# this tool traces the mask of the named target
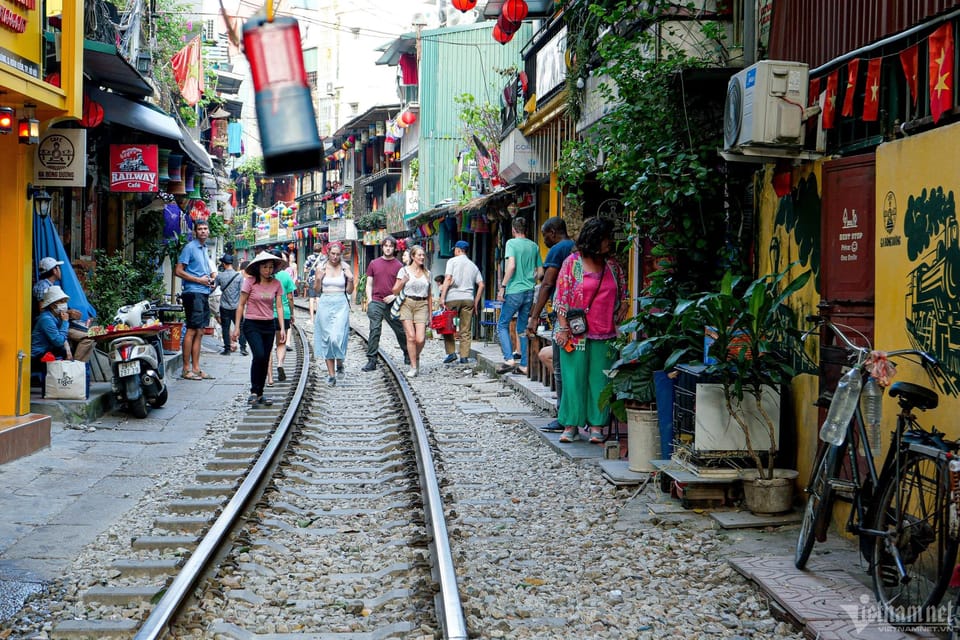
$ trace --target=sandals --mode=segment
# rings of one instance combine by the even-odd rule
[[[197,374],[191,371],[181,373],[181,379],[188,380],[201,380],[202,378]]]
[[[251,393],[247,399],[247,404],[251,406],[258,406],[256,405],[268,406],[268,407],[273,405],[273,399],[265,398],[264,396]]]
[[[210,375],[203,371],[200,371],[193,374],[199,376],[198,380],[199,379],[208,380],[212,380],[216,379],[215,377]]]
[[[496,369],[496,373],[501,375],[514,372],[517,370],[517,366],[514,364],[505,363]]]
[[[260,396],[257,401],[258,406],[259,405],[268,406],[272,406],[273,404],[273,400],[268,398],[263,397],[265,396]]]

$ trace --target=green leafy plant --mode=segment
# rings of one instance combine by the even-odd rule
[[[207,221],[211,238],[225,238],[230,232],[230,227],[224,220],[223,216],[218,213],[213,213],[208,217]]]
[[[119,253],[108,255],[104,250],[95,250],[94,255],[95,267],[86,280],[85,289],[89,302],[94,306],[101,321],[106,322],[113,318],[120,306],[137,302],[144,299],[154,300],[164,295],[164,287],[157,257],[161,253],[158,245],[153,252],[136,253],[132,262]]]
[[[369,231],[386,228],[386,215],[382,210],[378,210],[366,214],[355,219],[354,223],[357,229],[364,231]]]
[[[794,264],[780,273],[762,276],[750,282],[727,271],[721,281],[719,290],[702,295],[685,309],[701,327],[709,326],[716,334],[707,356],[716,360],[706,367],[705,373],[722,385],[726,409],[744,433],[747,450],[761,478],[772,479],[776,452],[775,423],[763,406],[762,397],[765,388],[771,388],[779,393],[782,386],[797,374],[795,364],[804,357],[795,313],[784,301],[806,285],[811,275],[809,270],[792,279],[787,279]],[[755,406],[767,431],[769,447],[766,467],[751,438],[750,424],[743,405],[745,401]]]

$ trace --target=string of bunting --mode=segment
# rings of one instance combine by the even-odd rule
[[[855,94],[861,67],[866,69],[866,79],[861,119],[866,122],[874,122],[878,119],[881,88],[880,78],[882,59],[897,55],[905,78],[911,103],[916,106],[919,95],[919,43],[915,43],[897,54],[868,58],[853,58],[846,64],[846,80],[840,116],[852,117],[854,113]],[[954,47],[953,24],[948,23],[939,27],[927,37],[928,88],[931,114],[934,123],[938,123],[943,113],[951,109],[953,105]],[[825,91],[822,116],[823,130],[832,129],[836,123],[836,103],[839,96],[840,69],[836,69],[823,77],[811,78],[809,94],[810,107],[819,100],[822,83]]]

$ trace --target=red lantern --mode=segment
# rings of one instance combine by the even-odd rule
[[[522,22],[526,17],[529,11],[527,3],[525,0],[508,0],[503,6],[501,15],[507,20],[516,23]]]
[[[454,8],[462,12],[466,12],[472,10],[477,5],[477,0],[452,0],[452,4]]]
[[[92,100],[85,94],[83,100],[82,111],[83,115],[80,121],[81,126],[88,128],[92,128],[96,127],[102,123],[104,116],[104,109],[100,104]]]
[[[496,24],[504,34],[512,36],[521,27],[521,22],[515,22],[508,20],[504,14],[501,14],[496,23]]]
[[[406,111],[402,114],[401,119],[404,124],[408,126],[412,124],[416,121],[416,114],[411,111]]]
[[[507,44],[512,38],[514,33],[505,33],[497,23],[493,28],[492,33],[494,40],[503,45]]]

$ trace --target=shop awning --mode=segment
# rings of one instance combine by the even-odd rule
[[[183,135],[176,121],[170,116],[146,103],[128,99],[117,94],[91,88],[88,91],[91,99],[101,105],[104,111],[104,121],[121,125],[155,135],[179,141],[183,139]]]
[[[194,140],[191,133],[186,129],[180,125],[178,125],[182,137],[179,141],[180,146],[193,162],[199,166],[201,170],[211,171],[213,167],[213,163],[209,154],[201,145]]]
[[[91,83],[138,97],[148,97],[154,94],[153,88],[136,69],[133,65],[121,56],[113,45],[90,40],[84,40],[83,71]]]

